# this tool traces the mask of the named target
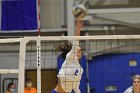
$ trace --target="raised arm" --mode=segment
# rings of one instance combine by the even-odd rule
[[[75,40],[73,41],[72,42],[72,47],[71,51],[67,54],[66,59],[68,59],[73,58],[74,60],[74,58],[78,59],[80,59],[76,56],[80,54],[77,54],[80,52],[81,48],[79,46],[79,40]],[[76,36],[80,36],[80,32],[82,28],[83,23],[84,22],[80,20],[76,20]]]
[[[76,36],[80,36],[80,32],[83,26],[83,21],[81,20],[77,20],[75,21],[76,25]],[[71,43],[73,43],[72,50],[76,48],[75,47],[79,46],[79,40],[75,40]]]
[[[81,20],[76,20],[76,36],[80,36],[80,32],[83,26],[83,21]]]

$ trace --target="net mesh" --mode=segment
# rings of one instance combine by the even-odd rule
[[[19,62],[18,64],[19,54],[18,55],[19,51],[19,43],[5,43],[1,44],[0,42],[0,61],[1,59],[0,64],[0,92],[2,93],[6,93],[8,85],[11,83],[15,84],[16,88],[16,93],[18,88],[18,86],[17,88],[18,84],[18,66]]]
[[[140,50],[139,43],[140,38],[137,36],[116,37],[109,37],[109,36],[105,38],[101,37],[101,38],[97,36],[97,37],[92,39],[91,37],[83,37],[79,38],[80,44],[81,49],[82,47],[84,57],[83,58],[80,64],[81,64],[84,71],[81,81],[80,86],[81,93],[87,93],[88,89],[89,89],[90,93],[121,93],[126,89],[131,86],[132,86],[132,77],[137,74],[140,74],[139,70],[140,70],[139,60],[140,62],[139,54]],[[64,38],[66,37],[57,38],[55,41],[54,37],[49,37],[49,40],[41,39],[40,38],[41,42],[41,93],[50,93],[52,89],[56,88],[55,87],[58,82],[57,75],[60,68],[64,60],[62,60],[62,56],[60,56],[62,52],[55,53],[55,51],[56,47],[65,44],[63,43],[72,40],[72,37],[70,37]],[[33,39],[29,38],[29,42],[26,45],[26,49],[25,70],[25,80],[29,78],[32,80],[33,86],[33,87],[37,89],[37,53],[36,40],[31,40]],[[13,43],[8,43],[8,44],[1,44],[1,47],[5,47],[5,51],[1,48],[0,53],[1,65],[0,70],[7,69],[18,69],[23,67],[18,67],[19,49],[19,43]],[[6,78],[12,78],[14,77],[8,76],[9,72],[8,72],[4,74],[1,72],[0,76],[1,82]],[[3,90],[2,86],[6,86],[3,84],[7,84],[10,82],[8,81],[5,83],[1,84],[1,89],[1,93],[4,89]],[[14,60],[11,60],[10,57],[13,57]],[[17,74],[15,74],[17,75],[13,78],[18,78]],[[7,63],[11,65],[8,65],[4,62],[9,62]],[[7,57],[5,54],[6,52],[8,55]],[[74,37],[73,39],[78,39]],[[3,75],[5,75],[4,77],[3,79]],[[17,63],[12,63],[15,62]]]

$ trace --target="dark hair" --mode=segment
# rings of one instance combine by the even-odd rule
[[[58,52],[62,52],[62,54],[61,54],[64,60],[65,60],[67,54],[72,48],[72,44],[70,42],[66,42],[62,45],[58,46],[55,50],[56,54]]]
[[[28,78],[27,77],[26,82],[31,81],[32,83],[32,80]]]
[[[15,84],[13,83],[9,83],[7,87],[7,90],[10,91],[10,88],[13,84],[15,87]]]

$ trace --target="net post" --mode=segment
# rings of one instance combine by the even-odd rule
[[[26,45],[28,41],[26,40],[24,40],[20,42],[20,46],[19,57],[19,69],[18,80],[19,78],[18,87],[18,93],[24,93],[24,85],[25,77],[24,79],[25,75],[25,63],[26,49]]]
[[[39,38],[37,39],[37,93],[41,93],[41,43]],[[39,36],[40,37],[40,36]]]
[[[87,59],[86,66],[86,72],[87,84],[87,93],[90,93],[90,88],[89,81],[88,68],[88,61]],[[85,41],[86,45],[85,48],[86,46],[86,51],[90,51],[90,42],[91,41],[87,40]],[[89,34],[90,33],[86,32],[86,36],[89,36]]]

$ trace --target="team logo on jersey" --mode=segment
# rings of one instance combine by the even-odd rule
[[[77,68],[75,71],[75,75],[77,76],[78,72]]]

